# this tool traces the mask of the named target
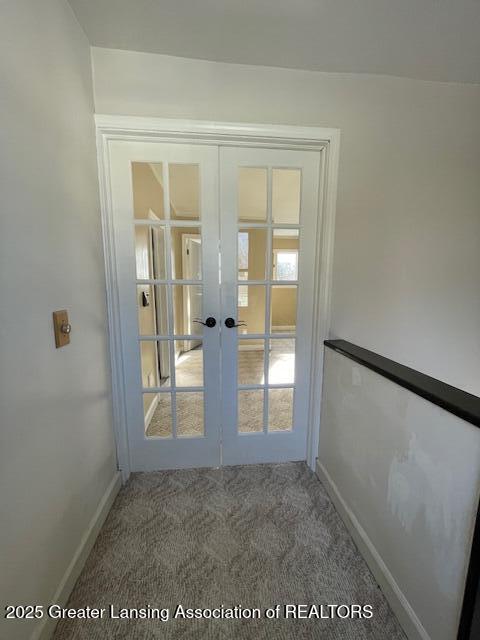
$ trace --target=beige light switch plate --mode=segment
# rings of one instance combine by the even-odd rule
[[[70,343],[70,335],[69,331],[70,327],[67,310],[61,310],[53,312],[53,318],[55,338],[55,343],[57,348],[65,346]],[[68,328],[68,331],[65,329]]]

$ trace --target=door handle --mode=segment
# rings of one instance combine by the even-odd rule
[[[233,328],[243,326],[247,326],[247,322],[241,321],[237,324],[233,317],[229,317],[227,318],[226,318],[224,323],[227,328]]]
[[[204,323],[200,318],[196,318],[192,321],[195,323],[202,324],[203,326],[207,326],[208,328],[212,328],[216,326],[216,319],[213,317],[208,317]]]

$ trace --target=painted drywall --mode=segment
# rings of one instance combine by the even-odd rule
[[[432,640],[455,640],[462,600],[470,547],[480,490],[480,430],[474,426],[330,349],[326,349],[319,460],[335,485],[338,492],[354,515]]]
[[[55,593],[116,471],[107,347],[105,290],[95,145],[89,46],[67,3],[62,0],[8,0],[1,5],[0,36],[0,210],[0,274],[1,292],[0,319],[0,555],[0,603],[47,605]],[[73,328],[70,345],[57,350],[54,343],[52,311],[66,308]],[[8,622],[0,618],[0,637],[15,640],[29,639],[40,621]]]
[[[473,393],[480,394],[480,179],[480,86],[419,81],[364,74],[330,74],[199,61],[158,55],[92,48],[96,111],[100,113],[340,127],[341,141],[334,263],[331,336],[344,338]]]

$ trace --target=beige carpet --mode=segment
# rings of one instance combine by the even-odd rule
[[[203,394],[199,392],[177,392],[176,400],[177,436],[200,436],[204,433],[203,414]],[[295,367],[294,340],[288,339],[272,339],[269,357],[269,384],[293,384]],[[238,429],[242,432],[255,432],[263,430],[264,390],[240,390],[238,394]],[[293,416],[293,389],[268,389],[268,419],[267,424],[270,431],[291,429]],[[203,386],[203,353],[201,349],[195,349],[181,355],[176,365],[176,387],[188,387]],[[238,385],[265,384],[264,369],[264,350],[240,350],[238,354]],[[158,404],[146,432],[147,436],[171,437],[172,432],[172,406],[170,394],[158,394]],[[164,382],[168,387],[169,381]]]
[[[401,628],[319,481],[303,462],[277,465],[259,465],[135,474],[120,492],[69,600],[68,607],[144,608],[148,606],[169,609],[172,614],[178,605],[195,608],[233,607],[238,606],[264,609],[278,604],[331,605],[372,605],[373,616],[369,619],[330,618],[303,620],[280,619],[230,620],[181,619],[157,620],[113,619],[60,621],[53,640],[406,640]]]

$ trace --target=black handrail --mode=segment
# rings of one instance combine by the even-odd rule
[[[324,345],[347,357],[405,388],[480,428],[480,398],[438,380],[420,372],[344,340],[325,340]],[[480,503],[477,512],[460,619],[457,636],[457,640],[472,640],[480,638]]]
[[[323,343],[328,347],[344,355],[422,397],[480,428],[480,398],[413,369],[344,340],[327,340]]]

